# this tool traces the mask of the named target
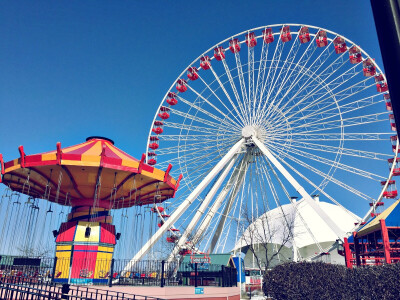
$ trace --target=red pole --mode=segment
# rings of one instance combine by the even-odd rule
[[[352,256],[349,244],[347,238],[344,238],[344,243],[345,257],[346,267],[352,269],[352,264],[351,262]]]
[[[360,252],[359,244],[358,240],[356,236],[357,232],[353,232],[354,244],[356,260],[356,265],[359,266],[361,265]]]
[[[389,264],[391,263],[390,250],[390,245],[389,241],[388,232],[384,218],[380,220],[381,230],[382,240],[384,248],[385,263]]]

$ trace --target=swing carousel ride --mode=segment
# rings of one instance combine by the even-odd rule
[[[391,202],[396,190],[393,171],[398,169],[398,139],[393,132],[396,128],[385,76],[374,60],[357,44],[335,32],[312,26],[296,24],[280,24],[251,29],[232,36],[216,44],[197,57],[175,80],[161,102],[150,127],[147,150],[147,163],[164,168],[170,163],[175,165],[172,175],[184,174],[179,193],[170,203],[168,221],[159,215],[164,224],[132,259],[126,270],[155,246],[173,224],[181,233],[168,241],[174,245],[169,259],[192,252],[230,252],[246,228],[264,213],[287,204],[293,205],[308,238],[315,241],[318,251],[304,256],[293,247],[292,258],[298,260],[311,259],[335,248],[337,244],[321,245],[313,228],[323,227],[341,241],[359,226],[375,216],[382,207],[384,198]],[[333,219],[314,198],[313,194],[319,194],[321,200],[335,205],[353,220],[344,227],[341,220]],[[317,216],[310,221],[295,208],[300,203],[310,206]],[[351,212],[363,213],[361,219]],[[313,221],[323,225],[310,226]],[[274,235],[266,229],[265,235]],[[288,226],[286,219],[281,225]]]
[[[69,281],[73,283],[84,280],[107,281],[104,270],[109,270],[115,244],[122,234],[116,233],[111,211],[116,210],[126,210],[133,206],[138,207],[160,203],[174,196],[180,183],[169,175],[171,164],[165,172],[146,164],[144,154],[140,161],[117,148],[112,140],[100,137],[88,137],[86,142],[65,148],[61,148],[61,144],[57,143],[56,150],[34,155],[26,155],[23,146],[19,147],[20,157],[5,163],[0,156],[1,163],[2,181],[7,187],[1,205],[5,207],[6,215],[12,214],[15,218],[11,220],[6,216],[9,227],[4,222],[0,244],[8,247],[6,254],[12,254],[14,249],[28,250],[35,247],[36,243],[45,244],[44,239],[51,232],[42,232],[41,228],[49,229],[46,217],[50,218],[57,208],[64,212],[64,207],[71,207],[69,214],[59,218],[60,223],[59,230],[52,231],[56,241],[57,273],[55,280],[61,282]],[[47,205],[45,209],[39,205],[39,199],[44,199]],[[45,210],[45,217],[39,214],[41,210]],[[23,195],[27,197],[26,201],[21,200]],[[126,229],[121,225],[119,229]]]

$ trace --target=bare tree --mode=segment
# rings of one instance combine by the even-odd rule
[[[283,261],[293,259],[293,252],[288,250],[293,246],[295,250],[294,239],[294,230],[295,212],[291,210],[285,213],[283,209],[277,214],[273,214],[265,213],[255,220],[249,214],[248,210],[244,209],[244,213],[242,215],[242,221],[239,226],[242,233],[242,236],[240,241],[241,247],[247,249],[247,253],[251,253],[256,263],[257,267],[261,270],[266,270],[273,266],[274,261]]]

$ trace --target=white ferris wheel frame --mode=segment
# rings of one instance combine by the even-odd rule
[[[214,196],[229,172],[233,167],[235,156],[246,141],[242,139],[234,145],[210,172],[173,213],[132,259],[125,269],[128,270],[134,263],[142,258],[151,248],[174,224],[194,200],[215,177],[222,170],[224,171],[220,177],[214,184],[199,210],[180,238],[171,255],[170,259],[177,254],[179,250],[186,242],[188,237],[205,211]],[[257,137],[252,135],[246,138],[252,140],[262,152],[275,167],[299,193],[305,200],[326,223],[331,230],[338,236],[338,239],[342,239],[347,235],[336,224],[315,202],[312,198],[298,182],[293,177],[289,172],[275,157],[271,152]],[[233,38],[247,33],[266,28],[282,28],[285,26],[301,27],[305,26],[317,30],[317,33],[310,33],[310,36],[315,37],[321,29],[334,37],[341,36],[349,45],[357,45],[348,39],[332,31],[309,25],[289,23],[290,24],[278,24],[263,26],[244,31],[228,38],[209,48],[189,64],[189,67],[195,65],[199,60],[216,47],[227,42]],[[200,227],[192,240],[196,241],[208,225],[211,219],[220,205],[224,197],[220,194],[217,198],[221,198],[214,203],[206,217],[206,221],[202,222]],[[378,197],[362,219],[364,221],[368,220],[371,212],[375,210],[376,205],[382,198],[392,176],[395,165],[393,162],[390,171],[389,176]],[[184,70],[173,83],[160,104],[154,117],[152,124],[156,121],[158,112],[164,104],[169,92],[172,91],[176,83],[186,72],[187,68]],[[149,145],[153,127],[150,128],[146,152],[146,162],[148,159]],[[244,97],[243,101],[250,101],[251,89],[259,89],[257,81],[257,87],[249,87],[249,98]],[[360,47],[359,48],[361,53],[364,55],[363,60],[371,57]],[[399,143],[397,140],[396,150],[394,156],[394,162],[396,161],[399,147]],[[241,108],[231,103],[238,113],[239,118]],[[280,31],[274,31],[273,36],[280,36]],[[381,68],[374,63],[378,72],[382,74]],[[327,36],[328,40],[331,44],[334,38]],[[234,90],[235,97],[240,98],[237,91]],[[200,98],[202,96],[192,89]],[[219,80],[218,75],[214,74],[217,80]],[[341,114],[339,119],[343,121]],[[353,230],[360,226],[356,225]],[[259,34],[256,38],[261,38]],[[214,58],[210,57],[211,62]],[[191,89],[190,84],[187,88]],[[254,114],[256,109],[253,107]],[[253,80],[248,82],[252,84]],[[244,86],[240,84],[241,89]],[[292,171],[295,171],[287,165]],[[246,94],[242,92],[243,96]]]

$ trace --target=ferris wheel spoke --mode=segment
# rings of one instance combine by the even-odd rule
[[[235,52],[235,55],[234,53],[237,69],[239,82],[242,96],[243,101],[246,105],[249,101],[249,99],[246,90],[246,86],[243,74],[243,70],[240,58],[240,54],[239,52]],[[231,82],[231,77],[229,77],[231,75],[228,75],[229,79]],[[240,97],[237,97],[237,100],[240,101]],[[226,64],[226,62],[225,61],[224,68]],[[232,82],[230,83],[233,83],[233,79]]]
[[[253,123],[252,106],[254,107],[255,82],[255,69],[254,71],[255,60],[254,47],[249,46],[248,49],[248,100],[248,104],[247,104],[250,122]]]
[[[215,142],[224,142],[222,141],[229,142],[234,142],[236,139],[233,137],[229,138],[227,138],[219,140],[213,139],[201,140],[200,142],[181,145],[177,145],[169,147],[166,147],[159,150],[157,150],[157,156],[166,155],[170,155],[171,153],[192,151],[200,149],[206,150],[215,148]]]
[[[188,84],[189,89],[205,102],[221,114],[224,118],[221,118],[216,116],[212,114],[207,110],[202,108],[197,105],[186,100],[185,99],[184,103],[214,119],[228,126],[233,126],[238,127],[238,124],[231,119],[227,115],[227,114],[223,112],[214,105],[207,99],[204,97],[189,85]],[[182,96],[178,98],[182,100]],[[228,119],[231,122],[227,122]]]
[[[205,152],[205,150],[215,150],[215,145],[213,146],[208,147],[205,149],[202,147],[196,149],[181,155],[181,161],[185,161],[187,163],[191,162],[194,158],[196,161],[200,160],[209,155],[209,152]],[[233,143],[227,144],[223,147],[218,148],[215,152],[210,152],[212,153],[221,152],[225,150],[234,144],[234,141]],[[204,154],[203,156],[200,154]],[[182,150],[181,153],[183,152]]]
[[[224,118],[219,117],[202,108],[194,103],[191,102],[187,100],[180,96],[179,95],[178,99],[195,110],[200,112],[210,117],[224,125],[228,124],[231,126],[238,126],[237,124],[233,122],[229,124],[226,119],[230,119],[225,115],[227,114],[221,113],[221,114]],[[171,111],[176,112],[178,115],[182,116],[184,116],[188,113],[184,113],[175,109],[172,109],[171,107]]]
[[[340,75],[329,82],[324,81],[326,86],[325,88],[329,91],[323,91],[321,86],[317,86],[313,88],[311,92],[307,94],[308,95],[299,99],[292,99],[297,103],[291,107],[285,112],[288,113],[299,106],[301,104],[306,104],[305,108],[308,107],[316,102],[326,95],[333,92],[344,84],[349,81],[362,72],[363,71],[356,71],[356,66],[352,67],[345,72]],[[368,78],[361,81],[364,82],[368,80]],[[305,109],[304,107],[298,111],[302,111]],[[315,95],[318,98],[313,99]],[[330,77],[328,75],[327,79]],[[347,88],[348,89],[351,87]]]
[[[296,141],[296,143],[292,143],[291,147],[317,151],[327,152],[332,153],[336,153],[340,152],[343,155],[368,159],[387,161],[388,158],[392,157],[392,155],[374,152],[356,149],[352,149],[348,148],[331,146],[313,143]]]
[[[191,141],[210,141],[210,142],[214,141],[218,141],[219,136],[215,137],[217,136],[214,134],[206,134],[200,135],[202,134],[192,135],[181,135],[177,134],[173,135],[169,134],[170,135],[164,134],[158,136],[160,141],[180,141],[184,142]],[[226,139],[222,139],[220,140],[224,140]]]
[[[249,122],[248,116],[245,110],[245,108],[238,93],[235,83],[229,68],[225,59],[223,59],[222,62],[227,76],[232,90],[234,94],[237,104],[247,123],[246,124],[250,123]],[[246,101],[245,99],[242,100]]]
[[[274,119],[274,124],[280,123],[284,119],[291,119],[290,124],[313,117],[315,121],[325,120],[317,114],[324,116],[333,116],[340,115],[370,106],[379,102],[383,102],[383,98],[381,96],[381,100],[376,100],[377,95],[358,100],[342,105],[338,111],[338,104],[347,99],[352,97],[361,92],[375,85],[375,82],[369,85],[365,85],[368,78],[364,80],[338,92],[335,94],[331,93],[328,97],[316,100],[311,103],[305,103],[307,105],[295,112],[290,116],[284,117],[282,113],[280,117]],[[299,117],[293,117],[300,113],[303,115]],[[336,113],[332,113],[331,111],[336,111]]]
[[[254,120],[258,119],[256,117],[260,108],[261,102],[261,91],[263,86],[266,68],[267,62],[268,57],[269,43],[262,43],[262,47],[260,59],[259,66],[257,74],[257,78],[256,89],[253,101],[254,101],[253,110],[253,118]],[[257,104],[258,101],[258,106]],[[256,109],[257,106],[257,111]]]
[[[190,169],[191,173],[191,175],[195,174],[200,171],[207,166],[212,164],[217,160],[221,158],[220,153],[223,150],[229,150],[229,148],[233,145],[229,145],[229,146],[225,148],[219,149],[215,151],[207,153],[202,156],[197,156],[191,157],[187,155],[189,157],[183,157],[182,159],[185,163],[185,168],[186,170]],[[209,157],[214,157],[210,159],[202,163],[206,158],[211,158]],[[194,165],[195,163],[195,166],[192,170],[190,166]]]
[[[232,100],[229,94],[226,90],[219,77],[216,73],[212,66],[210,66],[210,70],[211,70],[214,76],[218,83],[219,83],[220,87],[229,101],[231,105],[235,111],[237,115],[240,119],[241,121],[240,125],[242,125],[242,126],[247,123]]]
[[[302,103],[306,105],[288,117],[290,118],[296,115],[301,112],[308,113],[312,111],[315,113],[314,106],[321,107],[328,105],[332,105],[333,103],[332,99],[336,105],[343,100],[350,98],[363,91],[371,87],[375,86],[375,83],[367,84],[369,77],[359,82],[341,90],[335,93],[331,93],[329,96],[325,97],[328,94],[326,93],[317,99],[308,102]],[[322,109],[320,107],[320,112]],[[330,91],[333,92],[333,90]]]
[[[295,127],[291,127],[291,131],[292,130],[304,129],[307,133],[318,131],[322,131],[339,128],[346,127],[357,126],[361,126],[367,124],[379,122],[387,122],[388,120],[387,116],[388,114],[387,112],[379,113],[361,116],[346,118],[348,119],[334,120],[319,123],[316,121],[300,125]]]
[[[223,129],[226,131],[231,131],[232,133],[234,128],[240,129],[231,124],[219,124],[200,117],[187,113],[182,112],[171,108],[171,112],[184,118],[185,119],[190,119],[190,120],[198,122],[202,124],[210,126],[210,128],[214,128],[214,130]]]
[[[338,118],[340,119],[347,114],[369,107],[373,105],[382,103],[384,100],[376,100],[376,96],[369,99],[364,99],[355,101],[341,106],[339,111],[338,106],[328,109],[323,109],[331,105],[329,104],[326,105],[328,106],[318,105],[323,108],[317,110],[309,109],[309,111],[305,111],[301,112],[303,116],[297,117],[293,117],[289,119],[292,121],[288,121],[289,125],[293,125],[297,126],[320,123],[333,118]],[[338,104],[336,103],[330,103],[333,104]]]
[[[213,89],[211,89],[209,85],[207,83],[203,78],[203,77],[199,75],[199,77],[200,79],[207,88],[214,96],[219,102],[227,111],[227,113],[224,113],[221,111],[216,107],[210,103],[210,107],[211,106],[232,122],[236,126],[240,126],[241,122],[236,115],[232,114],[232,116],[236,121],[236,122],[231,119],[230,118],[228,115],[231,111],[222,100],[218,96]]]
[[[322,134],[316,133],[292,133],[291,138],[294,142],[301,141],[342,141],[340,140],[347,141],[377,141],[381,140],[388,141],[390,136],[394,134],[390,133],[349,133],[343,132],[345,133],[320,133]],[[289,139],[282,137],[278,136],[273,138],[274,141],[282,142],[283,141],[289,141]]]
[[[210,134],[215,134],[215,129],[213,128],[196,125],[183,124],[179,123],[171,122],[164,121],[163,123],[164,127],[167,127],[181,130],[182,131],[191,132],[191,131]],[[233,135],[234,131],[229,130],[225,130],[232,133]]]
[[[324,179],[336,184],[337,185],[345,189],[363,199],[369,202],[375,200],[371,197],[352,187],[337,179],[332,176],[330,176],[314,167],[306,163],[279,149],[275,148],[272,148],[280,155],[276,155],[281,162],[283,158],[287,158],[292,161],[303,167],[320,176]]]
[[[280,40],[282,39],[278,39],[277,45],[271,62],[269,68],[269,69],[265,83],[262,91],[261,98],[264,99],[264,105],[268,102],[273,86],[271,83],[275,81],[277,71],[279,67],[279,65],[285,44]],[[265,90],[267,92],[266,93],[264,97]]]
[[[276,106],[280,105],[282,101],[290,91],[295,85],[299,76],[304,76],[306,65],[313,55],[317,48],[315,41],[315,35],[309,43],[306,49],[303,53],[299,59],[295,64],[293,63],[295,56],[292,56],[291,60],[287,61],[290,65],[294,65],[294,67],[290,68],[291,66],[287,67],[287,72],[286,70],[285,76],[275,94],[273,99],[274,103],[278,96],[280,99]],[[292,76],[296,69],[299,69],[296,76]],[[297,55],[299,48],[298,48],[295,55]],[[283,90],[283,94],[281,97],[282,92]]]
[[[273,107],[275,102],[276,96],[278,94],[279,94],[281,88],[289,71],[291,65],[294,59],[295,59],[299,49],[300,49],[300,43],[299,39],[295,39],[285,59],[284,60],[283,65],[278,69],[280,69],[278,75],[273,80],[271,86],[267,95],[266,96],[266,101],[269,101],[269,107]],[[278,84],[281,83],[280,85]]]
[[[361,176],[375,181],[380,181],[385,180],[385,177],[363,170],[360,169],[354,166],[347,165],[339,162],[339,161],[326,158],[319,155],[314,154],[310,152],[307,152],[297,149],[294,151],[288,151],[303,158],[312,160],[329,166],[333,166],[335,168],[341,169],[341,170]]]
[[[299,121],[306,120],[310,118],[317,117],[319,113],[324,116],[329,116],[319,120],[323,120],[328,118],[337,116],[338,114],[342,115],[369,107],[373,105],[379,105],[384,103],[383,97],[380,95],[374,95],[369,97],[368,97],[347,103],[340,106],[340,112],[338,112],[337,104],[343,101],[344,99],[334,102],[329,103],[325,106],[315,109],[311,110],[311,108],[309,113],[301,117],[295,118],[294,117],[290,118],[292,124],[298,123]],[[351,96],[347,96],[346,99]]]
[[[268,67],[268,71],[266,79],[262,87],[261,92],[259,98],[260,104],[258,108],[258,110],[260,110],[260,106],[262,102],[264,103],[262,109],[263,111],[268,102],[267,96],[270,92],[271,86],[269,83],[273,81],[278,67],[283,50],[284,46],[284,44],[281,39],[278,39],[276,47],[271,61]],[[266,96],[263,95],[266,94]]]
[[[332,49],[332,41],[320,54],[313,62],[310,67],[303,66],[300,73],[300,70],[296,79],[292,83],[281,98],[281,99],[275,107],[279,107],[285,98],[285,102],[281,109],[285,109],[288,104],[293,103],[293,98],[300,94],[304,90],[310,85],[310,81],[312,81],[316,75],[317,72],[323,65],[331,56],[334,52]],[[265,111],[270,111],[272,107],[268,106],[267,108],[264,104],[263,110],[262,108],[260,115],[264,115]],[[288,98],[289,94],[295,87],[295,93]],[[333,63],[327,68],[335,64]],[[293,84],[296,82],[298,84]]]

